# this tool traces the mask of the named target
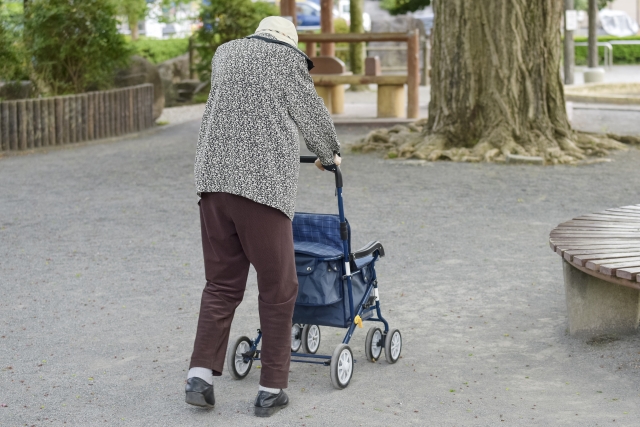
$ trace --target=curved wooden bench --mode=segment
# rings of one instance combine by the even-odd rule
[[[637,330],[640,317],[640,205],[631,205],[582,216],[561,224],[552,231],[549,240],[552,250],[561,256],[563,265],[566,299],[569,317],[569,330],[572,335],[591,335],[613,333],[627,333]]]

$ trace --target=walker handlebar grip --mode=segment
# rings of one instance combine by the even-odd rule
[[[343,186],[342,175],[339,166],[335,165],[324,166],[326,170],[328,170],[335,173],[336,188],[342,188]],[[300,163],[313,163],[317,160],[317,156],[300,156]]]

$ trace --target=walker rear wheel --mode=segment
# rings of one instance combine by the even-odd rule
[[[320,331],[319,326],[306,324],[302,330],[302,342],[303,350],[307,353],[311,354],[315,354],[319,347],[321,339],[321,335]]]
[[[387,334],[385,340],[385,357],[388,363],[392,364],[397,362],[400,356],[402,347],[402,339],[400,331],[397,329],[391,329]]]
[[[233,379],[240,380],[245,378],[251,370],[253,359],[253,354],[248,358],[245,356],[250,350],[253,344],[249,338],[245,336],[240,336],[234,341],[232,345],[229,345],[227,352],[227,364],[230,374]]]
[[[383,335],[381,329],[377,327],[371,327],[368,332],[366,337],[365,344],[365,352],[367,360],[371,362],[376,362],[380,358],[384,344]]]
[[[294,352],[298,352],[300,349],[302,345],[302,326],[299,324],[294,324],[292,325],[291,334],[291,351]]]
[[[354,364],[352,352],[350,348],[347,344],[340,344],[335,349],[332,356],[330,366],[330,372],[331,382],[334,388],[339,389],[343,389],[348,386],[352,377]]]

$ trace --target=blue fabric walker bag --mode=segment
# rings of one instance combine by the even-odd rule
[[[299,287],[293,318],[293,323],[314,324],[322,326],[348,327],[351,322],[349,305],[348,286],[343,277],[342,265],[344,261],[339,219],[338,215],[296,213],[293,222],[293,230],[296,265]],[[373,263],[371,258],[360,263],[358,272],[352,272],[352,291],[354,307],[362,300],[368,284],[372,281]]]

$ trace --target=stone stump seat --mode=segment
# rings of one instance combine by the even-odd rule
[[[550,233],[550,246],[562,259],[566,299],[569,321],[569,331],[571,335],[589,336],[631,333],[637,330],[640,318],[640,205],[631,205],[582,216],[560,224]]]

